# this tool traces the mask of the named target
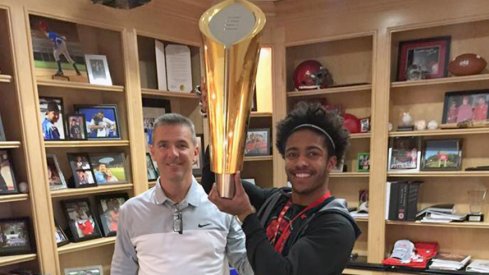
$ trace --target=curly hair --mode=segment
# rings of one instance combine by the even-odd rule
[[[349,144],[349,133],[343,126],[343,118],[334,113],[327,111],[320,103],[314,102],[313,103],[301,101],[295,107],[284,119],[277,124],[277,138],[276,147],[284,159],[285,155],[285,149],[286,143],[291,134],[297,130],[296,127],[303,124],[311,124],[318,127],[328,133],[335,145],[335,149],[325,136],[325,145],[328,151],[329,156],[335,155],[339,161],[341,160]],[[311,127],[309,128],[319,133],[321,132]]]

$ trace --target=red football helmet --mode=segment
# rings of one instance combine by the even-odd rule
[[[333,84],[333,80],[331,75],[328,70],[321,65],[322,64],[315,60],[308,60],[299,64],[295,69],[293,79],[295,88],[299,90],[316,89],[325,88]]]
[[[343,123],[343,127],[347,129],[351,134],[361,132],[360,121],[357,117],[351,114],[347,113],[346,112],[343,116],[344,120]]]

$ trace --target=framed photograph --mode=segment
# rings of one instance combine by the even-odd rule
[[[78,199],[72,200],[62,201],[63,210],[66,216],[73,241],[76,242],[101,237],[101,233],[92,213],[88,199]]]
[[[68,268],[64,269],[64,275],[89,275],[87,274],[94,275],[103,275],[103,267],[100,265],[96,265],[98,266],[88,266],[82,267]]]
[[[116,105],[75,105],[75,110],[76,112],[85,116],[87,135],[88,139],[120,139],[119,125]]]
[[[474,91],[465,91],[449,92],[445,93],[443,113],[442,120],[442,124],[473,122],[485,122],[489,120],[488,104],[489,100],[489,90],[476,90]]]
[[[51,140],[65,140],[65,134],[63,118],[63,102],[62,98],[52,97],[39,97],[40,110],[41,124],[44,140],[48,141]]]
[[[59,164],[56,155],[52,154],[47,154],[48,179],[50,190],[55,190],[64,189],[68,188],[63,174],[59,166]]]
[[[422,158],[422,170],[461,170],[462,156],[462,139],[433,139],[431,140],[425,140],[424,142]]]
[[[445,77],[448,75],[448,66],[450,50],[451,37],[448,36],[423,39],[406,41],[401,41],[399,44],[397,81],[421,79],[425,78],[429,79]]]
[[[111,236],[116,235],[118,224],[118,219],[120,207],[129,199],[127,193],[122,193],[120,194],[115,194],[95,197],[99,218],[102,230],[104,236]]]
[[[59,247],[69,243],[69,240],[66,235],[61,228],[58,223],[57,224],[55,220],[55,228],[56,226],[55,234],[56,244],[57,242],[57,247]]]
[[[361,152],[363,153],[358,153],[357,158],[357,171],[360,172],[368,172],[370,167],[370,157],[368,152]]]
[[[271,144],[270,141],[270,128],[258,128],[256,129],[248,129],[246,142],[245,147],[245,156],[266,156],[270,155]]]
[[[0,141],[6,141],[6,137],[3,124],[2,117],[0,113]]]
[[[127,168],[127,161],[124,153],[121,152],[117,153],[90,153],[89,157],[94,174],[96,183],[99,185],[114,184],[127,183],[129,170]]]
[[[69,114],[71,115],[67,115],[67,125],[66,130],[67,128],[68,138],[71,140],[86,140],[87,138],[87,130],[85,116],[82,114]]]
[[[106,85],[111,86],[112,82],[108,65],[107,59],[105,55],[91,55],[85,54],[85,61],[88,74],[89,81],[91,84]]]
[[[19,193],[18,192],[18,188],[15,179],[14,173],[10,159],[9,154],[7,150],[0,150],[0,195],[5,194]]]
[[[205,151],[204,144],[204,138],[202,134],[197,134],[196,136],[197,140],[197,144],[199,147],[199,155],[192,167],[192,172],[194,176],[200,176],[202,175],[203,161]]]
[[[421,146],[419,137],[395,137],[390,140],[389,154],[388,161],[388,170],[392,172],[410,172],[419,171],[420,165]]]
[[[157,118],[163,114],[171,112],[170,101],[162,99],[146,98],[142,98],[143,110],[143,123],[144,131],[147,143],[146,144],[146,151],[149,152],[149,147],[152,143],[152,136],[154,123]]]
[[[34,243],[31,235],[30,224],[29,218],[25,217],[20,218],[16,218],[0,219],[0,256],[11,255],[24,254],[32,252]]]
[[[156,181],[159,175],[157,170],[155,167],[150,153],[146,153],[146,159],[147,175],[148,181]]]
[[[360,119],[360,132],[362,133],[366,133],[370,131],[370,117],[366,117],[368,118],[364,118]]]
[[[93,173],[92,167],[89,161],[88,154],[84,153],[77,153],[75,154],[68,154],[68,158],[73,175],[74,181],[74,187],[77,188],[90,187],[97,186],[97,183],[95,181],[95,177]]]

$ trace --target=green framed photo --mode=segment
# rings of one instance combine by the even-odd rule
[[[369,172],[370,166],[370,153],[368,152],[362,152],[357,154],[357,171],[360,172]]]

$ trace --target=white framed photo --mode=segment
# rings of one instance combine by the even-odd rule
[[[97,265],[95,266],[76,267],[74,268],[67,268],[64,270],[64,274],[67,275],[83,275],[87,274],[98,275],[103,275],[103,269],[101,265]]]
[[[91,84],[106,85],[111,86],[112,82],[108,65],[107,59],[105,55],[90,55],[86,54],[85,57],[86,66],[88,74],[89,81]]]

